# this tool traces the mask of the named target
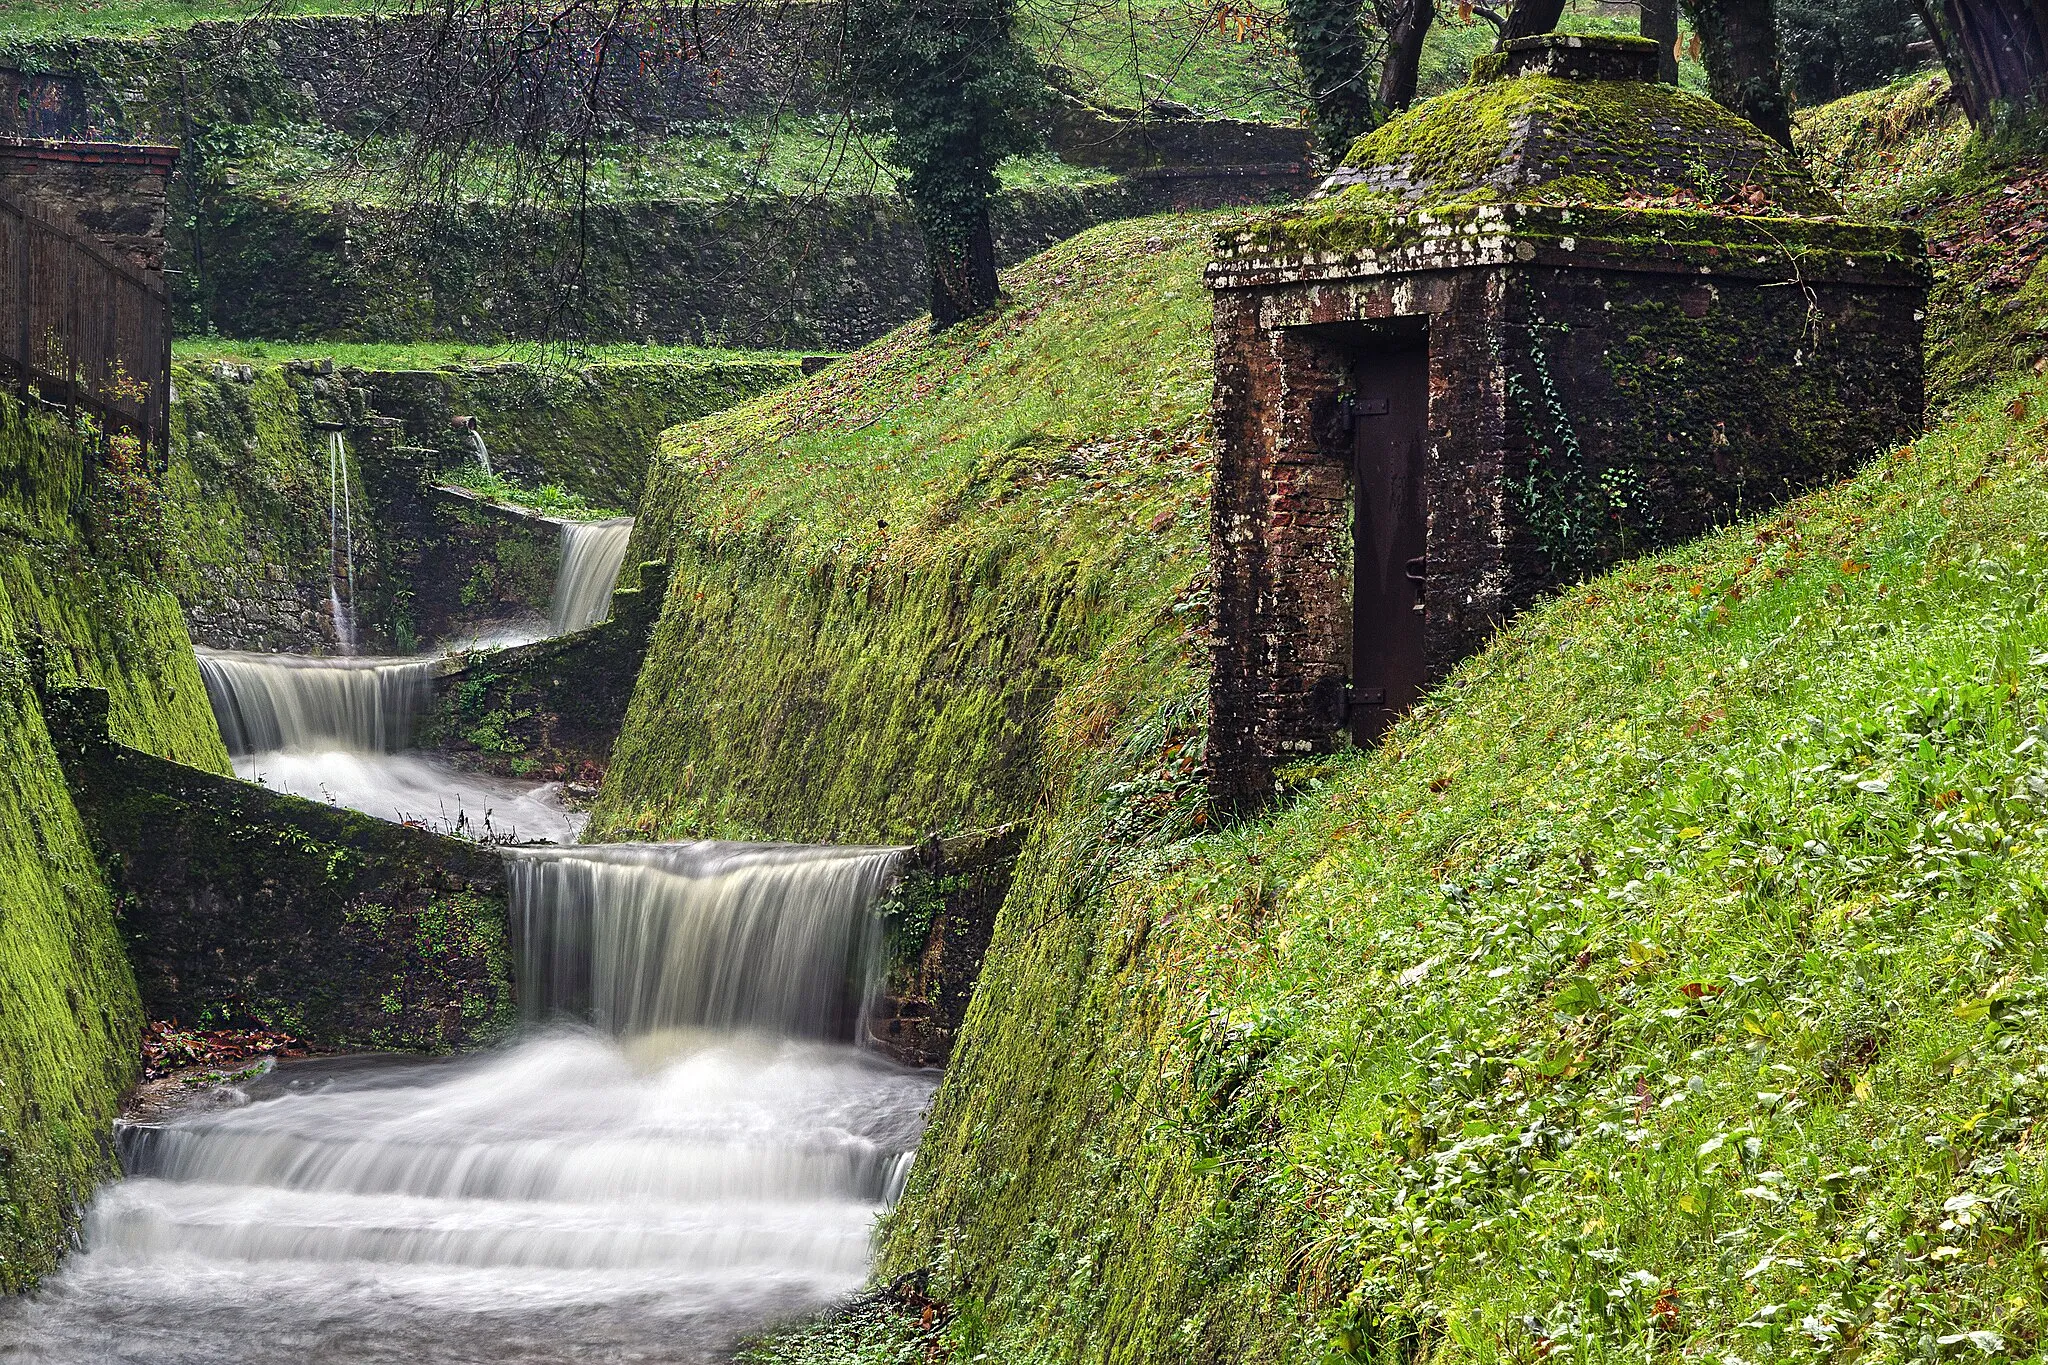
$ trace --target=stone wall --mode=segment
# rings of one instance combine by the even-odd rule
[[[762,195],[711,203],[651,203],[599,206],[591,213],[572,325],[588,341],[658,340],[743,347],[833,350],[865,343],[925,311],[928,282],[922,242],[901,200],[858,196],[809,203]],[[534,334],[561,301],[547,263],[577,247],[565,223],[481,207],[423,233],[386,217],[233,194],[200,223],[207,268],[184,283],[180,316],[228,335],[376,340],[434,336],[479,340]],[[1114,182],[1006,193],[998,201],[994,223],[999,260],[1009,265],[1097,223],[1165,211],[1268,202],[1298,194],[1305,182],[1284,168],[1146,170]],[[501,248],[507,239],[524,239],[530,248],[512,255]]]
[[[965,1016],[999,910],[1008,893],[1027,829],[1022,823],[950,838],[926,840],[906,857],[900,882],[878,907],[888,931],[889,976],[866,1025],[870,1043],[905,1065],[944,1067]]]
[[[51,690],[46,702],[72,794],[118,891],[120,921],[147,1016],[197,1026],[276,1029],[315,1043],[438,1051],[481,1044],[501,1035],[516,1020],[505,881],[500,856],[487,848],[294,797],[154,757],[108,739],[104,690]]]
[[[0,192],[41,218],[100,242],[122,258],[149,272],[162,271],[165,262],[168,182],[177,157],[176,148],[0,136]]]
[[[337,647],[330,600],[335,562],[329,535],[336,487],[328,472],[331,435],[342,434],[355,548],[355,614],[359,647],[404,651],[519,610],[545,612],[552,588],[558,529],[428,491],[446,466],[468,460],[450,418],[475,415],[489,438],[496,467],[529,486],[556,484],[601,504],[633,506],[655,435],[668,425],[715,410],[797,375],[795,359],[704,363],[627,363],[556,374],[521,365],[423,372],[347,370],[323,361],[181,363],[176,366],[170,463],[160,482],[172,553],[166,570],[201,645],[321,654]]]
[[[456,656],[456,670],[436,679],[434,704],[420,720],[419,743],[474,767],[521,776],[544,776],[593,784],[600,781],[626,713],[668,581],[667,566],[652,561],[623,572],[606,621],[582,631],[511,648],[476,651]]]

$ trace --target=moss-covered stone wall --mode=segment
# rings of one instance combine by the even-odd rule
[[[0,754],[0,1008],[0,1280],[0,1289],[19,1290],[54,1262],[93,1183],[112,1171],[111,1130],[120,1094],[137,1076],[141,1009],[116,926],[112,896],[63,779],[34,682],[35,673],[107,690],[111,731],[133,747],[219,773],[228,767],[175,601],[131,540],[115,533],[114,515],[128,509],[92,470],[85,445],[53,418],[26,412],[13,398],[0,396]]]
[[[160,759],[109,740],[103,689],[50,688],[44,698],[73,797],[117,887],[121,928],[148,1016],[196,1027],[277,1029],[314,1043],[434,1051],[472,1045],[497,1037],[516,1020],[503,869],[498,853],[486,848]]]
[[[487,511],[465,518],[427,491],[441,469],[471,460],[454,416],[477,418],[499,471],[530,487],[553,484],[601,506],[633,507],[657,432],[676,422],[717,410],[796,377],[795,359],[601,363],[570,372],[507,364],[431,371],[376,371],[336,367],[326,360],[178,362],[175,366],[171,456],[161,483],[168,579],[202,644],[218,647],[324,654],[338,645],[330,599],[337,570],[345,581],[347,553],[335,554],[334,519],[346,475],[345,542],[352,542],[355,567],[353,613],[358,647],[406,651],[518,606],[545,610],[554,575],[553,544],[534,554],[531,536],[505,538]],[[342,436],[340,460],[331,462],[334,435]]]
[[[766,194],[705,203],[655,202],[595,206],[577,242],[574,224],[531,212],[474,206],[426,229],[362,208],[338,209],[226,191],[192,222],[205,241],[174,246],[207,259],[205,271],[184,279],[178,305],[189,327],[213,327],[225,335],[373,341],[442,337],[475,340],[536,335],[544,321],[561,325],[554,271],[574,258],[579,273],[572,327],[591,341],[665,341],[745,347],[838,349],[865,343],[925,310],[927,294],[923,246],[904,204],[894,197],[835,197],[813,202]],[[1098,223],[1171,209],[1262,202],[1298,189],[1294,181],[1251,178],[1189,181],[1167,177],[1007,191],[997,201],[994,222],[998,259],[1012,263]],[[528,244],[517,254],[503,250],[508,239]]]
[[[509,649],[478,650],[457,657],[459,668],[436,679],[434,706],[421,718],[418,743],[477,767],[518,776],[540,775],[589,783],[601,777],[621,727],[646,652],[667,579],[666,566],[652,562],[622,573],[607,620],[587,629]]]

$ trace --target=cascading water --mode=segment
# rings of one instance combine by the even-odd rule
[[[199,664],[208,697],[238,775],[308,799],[329,801],[378,816],[453,830],[568,842],[578,834],[583,818],[562,807],[557,784],[521,782],[458,770],[444,762],[407,749],[441,660],[435,657],[334,659],[199,650]]]
[[[610,600],[626,554],[633,527],[631,517],[591,522],[566,522],[562,524],[560,560],[551,607],[551,629],[558,636],[597,625],[609,616]]]
[[[437,658],[348,659],[344,660],[206,650],[197,651],[202,678],[230,754],[241,756],[276,750],[313,751],[336,748],[373,753],[398,751],[410,743],[414,718],[427,696]]]
[[[933,1081],[849,1046],[852,1022],[873,982],[874,898],[893,876],[893,852],[704,844],[508,853],[515,918],[533,1014],[592,1013],[610,1032],[554,1027],[498,1054],[441,1063],[290,1062],[250,1085],[230,1107],[122,1134],[128,1178],[102,1192],[86,1215],[82,1249],[32,1297],[0,1311],[0,1355],[51,1361],[240,1365],[305,1362],[722,1361],[738,1333],[820,1306],[858,1286],[867,1269],[872,1220],[901,1187]]]

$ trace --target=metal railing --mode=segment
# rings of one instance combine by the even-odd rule
[[[18,393],[65,409],[75,423],[82,412],[97,418],[105,431],[127,430],[160,459],[168,445],[170,326],[168,295],[163,284],[107,248],[39,218],[10,200],[0,197],[0,372],[11,378]]]

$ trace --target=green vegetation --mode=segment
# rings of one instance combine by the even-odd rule
[[[2011,371],[2040,366],[2048,357],[2048,268],[2044,268],[2038,225],[2048,213],[2048,159],[2022,137],[1990,143],[1975,141],[1943,78],[1915,77],[1829,105],[1802,118],[1798,131],[1801,147],[1854,213],[1903,219],[1925,232],[1935,277],[1928,318],[1929,389],[1937,400],[1952,401]]]
[[[459,465],[440,476],[440,482],[464,488],[490,501],[511,504],[550,516],[573,520],[598,520],[625,515],[618,509],[592,505],[587,499],[553,483],[528,487],[473,465]]]
[[[1186,595],[1204,530],[1210,361],[1209,306],[1198,277],[1209,234],[1225,217],[1140,220],[1089,231],[1010,274],[1011,304],[982,321],[931,338],[915,323],[807,381],[670,432],[651,472],[629,559],[669,558],[674,573],[642,678],[592,820],[599,837],[698,835],[909,839],[930,830],[994,826],[1030,811],[1043,784],[1039,716],[1136,619],[1199,620],[1200,604]]]
[[[26,36],[90,33],[131,34],[184,26],[201,21],[242,19],[260,14],[284,16],[371,12],[381,7],[372,0],[69,0],[0,0],[0,31]]]
[[[55,1261],[90,1186],[113,1169],[107,1141],[119,1096],[138,1074],[140,1007],[116,925],[112,899],[56,760],[36,683],[38,669],[59,685],[86,682],[109,690],[112,731],[127,744],[221,773],[228,765],[174,600],[159,585],[94,548],[75,510],[102,495],[88,490],[84,444],[51,418],[27,415],[12,397],[0,397],[0,668],[0,867],[0,1163],[0,1290],[19,1291]]]

